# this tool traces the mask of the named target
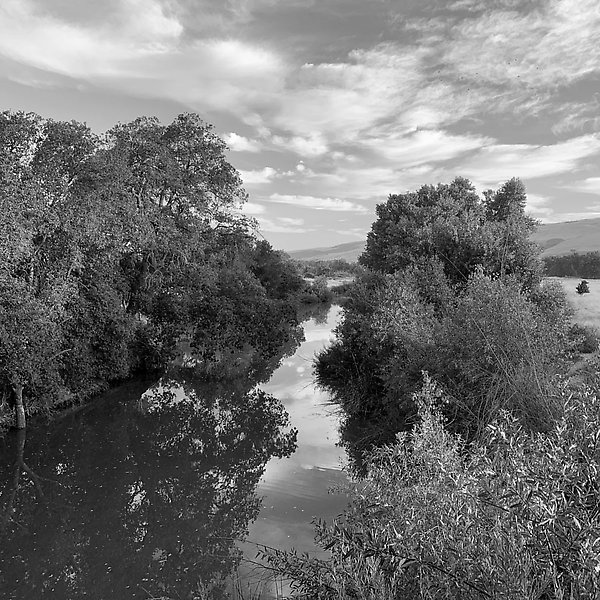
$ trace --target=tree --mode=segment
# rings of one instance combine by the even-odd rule
[[[529,239],[536,222],[524,213],[526,199],[523,183],[513,178],[496,192],[488,191],[482,201],[468,180],[458,177],[452,183],[421,187],[418,191],[392,196],[379,207],[360,262],[373,272],[369,277],[358,277],[333,344],[319,355],[316,365],[317,381],[331,391],[347,415],[344,434],[355,440],[359,431],[359,445],[391,442],[396,432],[410,427],[416,414],[412,397],[419,385],[423,369],[429,371],[447,390],[454,403],[447,408],[456,430],[470,438],[478,434],[502,407],[517,413],[527,429],[542,429],[557,416],[549,388],[566,345],[566,300],[540,284],[542,271],[538,247]]]
[[[513,217],[519,217],[523,214],[526,207],[527,200],[525,187],[519,178],[512,178],[501,186],[498,191],[488,190],[484,193],[484,204],[486,212],[486,219],[493,221],[505,221]]]
[[[589,284],[587,280],[583,280],[577,285],[576,290],[579,295],[584,295],[582,294],[590,293]]]
[[[23,397],[31,411],[51,406],[60,399],[83,398],[131,375],[134,369],[162,368],[173,358],[180,335],[189,333],[199,349],[209,347],[211,355],[248,344],[255,351],[274,355],[279,345],[295,340],[297,322],[291,297],[303,283],[289,260],[251,235],[251,222],[234,210],[247,198],[238,171],[225,159],[226,145],[196,114],[181,114],[168,126],[149,116],[115,126],[101,139],[81,123],[46,120],[34,114],[4,112],[0,114],[0,329],[0,391],[16,406],[19,426],[24,424]]]
[[[495,192],[487,191],[483,203],[469,181],[459,177],[449,184],[422,187],[416,192],[390,196],[387,202],[376,207],[377,217],[367,238],[367,246],[358,261],[368,268],[386,273],[403,270],[422,259],[437,258],[443,265],[445,274],[452,285],[465,285],[470,275],[480,266],[487,272],[506,275],[517,274],[527,288],[540,281],[541,267],[537,247],[528,239],[536,223],[524,213],[525,201],[524,185],[517,179],[512,179]]]

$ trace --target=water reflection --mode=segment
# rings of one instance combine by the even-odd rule
[[[298,447],[295,453],[284,459],[269,461],[257,492],[263,496],[263,504],[258,517],[250,526],[248,540],[282,549],[294,548],[298,551],[319,555],[323,552],[314,544],[314,528],[311,522],[316,517],[331,520],[345,508],[347,501],[343,494],[329,493],[329,489],[344,484],[348,477],[341,467],[345,462],[345,452],[338,445],[338,424],[337,407],[331,404],[329,395],[315,386],[312,369],[314,354],[329,343],[333,337],[332,329],[339,320],[340,306],[325,307],[317,305],[318,312],[303,326],[305,339],[294,355],[285,359],[269,381],[260,388],[279,398],[289,414],[291,424],[298,429]],[[260,570],[247,569],[244,563],[242,574],[249,579],[251,590],[261,589],[264,597],[271,597],[276,585],[280,591],[282,582],[269,581]],[[248,559],[254,559],[257,547],[246,543],[243,548]]]
[[[187,598],[203,592],[214,598],[227,597],[225,579],[241,558],[234,541],[244,536],[250,520],[255,519],[261,504],[255,488],[270,457],[288,455],[295,449],[296,431],[289,431],[287,414],[277,399],[263,391],[244,392],[193,381],[170,380],[149,389],[138,402],[123,403],[123,397],[107,399],[99,406],[51,431],[36,431],[25,446],[23,436],[10,435],[4,443],[0,475],[5,483],[0,500],[2,523],[0,594],[1,598],[139,598],[160,597]]]
[[[101,401],[46,428],[11,434],[0,441],[0,599],[99,599],[230,597],[228,577],[234,571],[244,576],[243,552],[252,559],[256,550],[238,543],[247,536],[254,542],[303,551],[314,550],[312,516],[330,517],[340,512],[345,503],[343,497],[328,495],[327,488],[346,479],[340,468],[343,451],[337,447],[337,421],[326,394],[313,386],[312,361],[315,352],[327,344],[340,309],[318,306],[305,328],[305,341],[294,354],[291,346],[265,364],[242,358],[228,364],[228,382],[208,384],[181,367],[155,385],[136,381],[107,394]]]

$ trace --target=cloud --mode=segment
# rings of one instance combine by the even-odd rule
[[[251,140],[233,132],[223,135],[224,140],[232,151],[239,152],[249,152],[254,153],[259,152],[262,148],[261,143],[256,140]]]
[[[276,54],[258,45],[230,38],[191,39],[185,36],[182,23],[157,0],[124,0],[111,6],[104,18],[91,23],[74,23],[49,14],[31,0],[5,0],[0,6],[0,54],[25,65],[138,95],[171,99],[191,106],[242,112],[265,108],[281,89],[285,72],[284,66]]]
[[[565,187],[572,190],[589,194],[600,195],[600,177],[591,177],[577,182],[575,182]]]
[[[282,217],[280,218],[275,218],[259,217],[260,229],[273,233],[281,233],[294,234],[309,233],[315,230],[311,228],[302,227],[304,221],[301,219],[294,219]]]
[[[296,135],[292,136],[286,136],[276,135],[271,138],[272,145],[281,149],[292,151],[301,156],[306,157],[317,157],[327,152],[329,148],[324,136],[318,132],[312,132],[307,136]]]
[[[269,198],[270,202],[293,205],[302,208],[306,208],[318,210],[325,210],[339,212],[346,212],[365,213],[369,212],[367,208],[350,201],[327,197],[327,198],[303,195],[290,195],[274,193]]]
[[[337,62],[315,64],[307,63],[288,75],[288,84],[285,97],[273,119],[279,128],[295,133],[295,137],[307,139],[324,152],[326,144],[339,143],[356,140],[361,132],[368,131],[391,117],[400,118],[407,112],[406,106],[417,107],[416,98],[425,78],[423,70],[427,49],[412,47],[407,48],[391,44],[381,44],[373,48],[355,50]],[[423,114],[421,125],[439,122],[438,111],[432,109],[427,115]],[[408,119],[408,127],[414,127],[413,117]]]
[[[268,183],[278,176],[278,172],[274,168],[267,166],[260,170],[255,170],[247,171],[241,170],[240,173],[242,180],[245,185],[259,185]]]
[[[454,135],[438,130],[421,130],[409,135],[399,135],[392,130],[387,137],[378,137],[368,138],[360,143],[364,148],[368,148],[379,157],[393,163],[396,168],[402,168],[451,159],[473,150],[480,148],[492,140],[480,136]]]
[[[61,20],[39,10],[31,0],[5,0],[0,7],[0,52],[6,56],[28,65],[66,75],[85,78],[89,76],[104,77],[120,73],[134,75],[131,65],[131,61],[162,55],[170,49],[182,33],[183,27],[177,20],[165,14],[161,5],[154,0],[125,0],[117,5],[113,19],[87,27]]]
[[[253,216],[262,214],[265,212],[265,208],[263,205],[252,202],[247,202],[242,205],[241,210],[244,214]]]
[[[363,240],[366,240],[368,229],[362,228],[353,228],[349,229],[342,229],[336,230],[336,233],[343,236],[347,236]]]
[[[498,144],[485,147],[472,158],[466,161],[459,167],[459,171],[477,182],[495,185],[512,177],[519,177],[523,179],[531,179],[554,175],[573,171],[578,169],[582,160],[591,157],[600,153],[600,135],[587,135],[550,145],[540,145],[520,144],[506,145]]]
[[[545,221],[550,218],[551,218],[554,213],[553,207],[549,206],[551,200],[547,197],[538,195],[538,194],[527,193],[527,201],[526,210],[535,217]]]

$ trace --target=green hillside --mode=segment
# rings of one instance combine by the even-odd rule
[[[542,224],[532,237],[544,249],[543,256],[558,256],[568,254],[574,251],[580,253],[596,251],[600,250],[600,218],[580,220],[548,224]]]

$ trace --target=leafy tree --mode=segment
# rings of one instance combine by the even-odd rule
[[[464,284],[479,265],[488,273],[517,274],[528,287],[540,281],[541,271],[537,247],[528,240],[536,222],[524,214],[524,188],[520,180],[512,179],[496,193],[487,191],[485,203],[479,198],[470,182],[463,178],[456,178],[452,183],[421,187],[418,191],[397,195],[391,195],[386,203],[376,206],[377,217],[367,238],[366,250],[358,260],[368,268],[388,273],[403,270],[423,259],[436,258],[443,264],[446,276],[452,285]]]
[[[271,356],[277,347],[295,340],[297,321],[292,297],[303,283],[289,260],[252,236],[249,221],[233,210],[247,199],[239,174],[225,158],[226,144],[195,114],[181,114],[168,126],[146,116],[114,127],[101,139],[80,123],[48,121],[32,113],[0,113],[0,304],[8,319],[3,326],[0,389],[20,406],[24,392],[31,412],[64,399],[82,398],[130,375],[134,369],[162,368],[174,357],[180,336],[190,334],[198,350],[208,347],[211,358],[244,345]]]
[[[579,295],[584,295],[582,294],[590,293],[589,284],[587,280],[583,280],[577,285],[576,290]]]
[[[552,256],[544,258],[546,274],[549,276],[595,278],[600,278],[600,252],[579,253],[573,252],[567,255],[561,256]]]
[[[517,414],[526,428],[542,431],[558,416],[552,393],[553,375],[559,370],[568,345],[566,323],[568,317],[565,297],[551,286],[541,286],[540,250],[528,239],[536,223],[524,213],[525,191],[521,181],[512,178],[496,192],[488,191],[482,201],[467,180],[458,177],[449,185],[424,186],[415,192],[393,196],[379,206],[361,263],[378,275],[358,278],[333,345],[318,356],[316,364],[317,381],[330,390],[345,409],[344,436],[361,450],[353,453],[357,458],[371,444],[391,443],[396,432],[412,427],[417,411],[411,398],[419,386],[423,369],[431,372],[452,399],[446,410],[455,430],[470,438],[479,434],[502,408]]]

